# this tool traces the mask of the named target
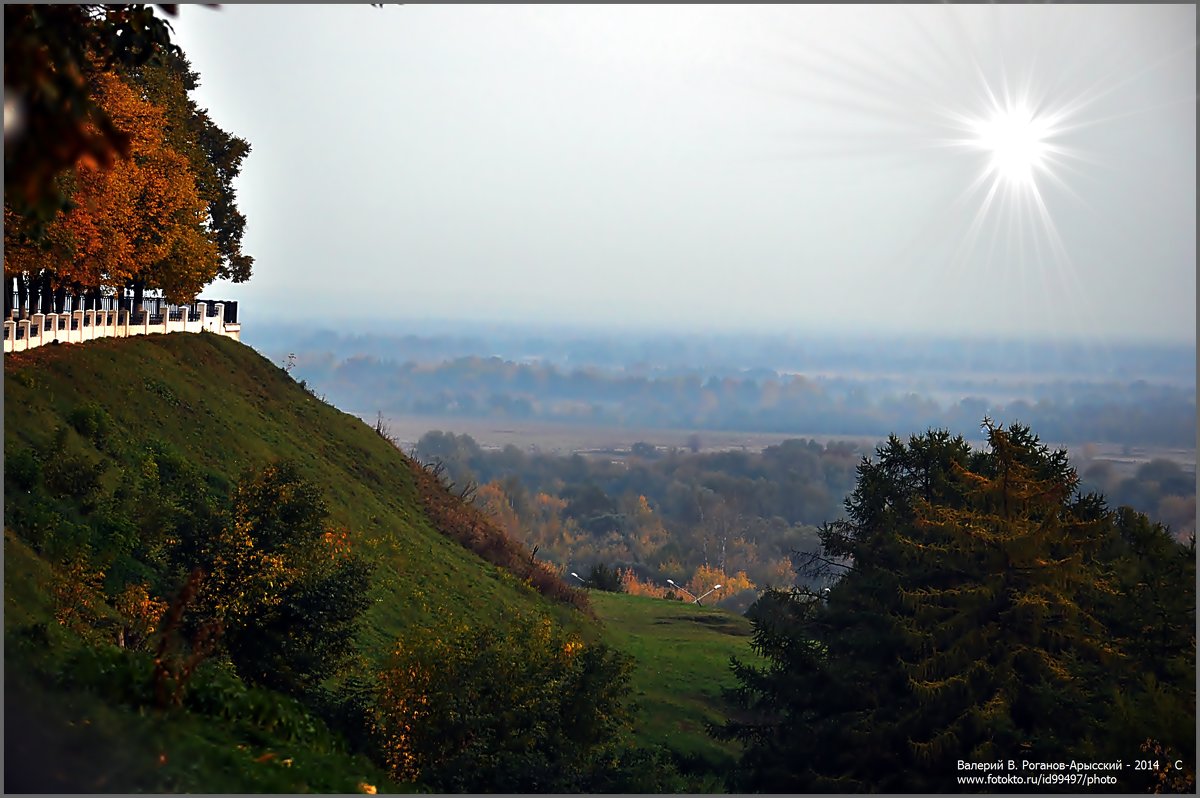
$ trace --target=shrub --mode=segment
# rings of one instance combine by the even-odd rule
[[[612,568],[603,563],[598,563],[592,566],[587,578],[588,585],[592,588],[608,592],[623,592],[625,586],[618,569]]]
[[[351,652],[358,619],[369,605],[371,566],[347,548],[348,536],[326,527],[326,506],[318,488],[301,477],[293,464],[279,463],[246,475],[235,492],[231,517],[223,529],[208,542],[202,556],[209,576],[202,600],[207,612],[224,624],[226,647],[240,675],[249,681],[299,697],[313,692],[323,680],[335,673]]]
[[[30,449],[22,448],[5,455],[4,470],[6,482],[17,490],[26,492],[30,491],[40,484],[42,477],[41,465],[36,454]]]
[[[76,408],[67,415],[67,422],[82,436],[92,441],[97,448],[103,450],[108,445],[115,426],[109,414],[98,403],[92,402]]]
[[[548,618],[524,617],[508,631],[464,627],[444,633],[425,631],[398,645],[387,669],[381,674],[375,721],[376,740],[383,760],[398,779],[449,792],[569,792],[595,781],[620,765],[621,737],[628,728],[629,713],[621,698],[627,693],[631,659],[603,645],[585,644],[554,626]]]
[[[438,531],[455,540],[487,561],[508,571],[547,597],[586,611],[588,607],[586,594],[563,582],[560,575],[544,562],[539,562],[523,544],[509,537],[486,515],[478,508],[464,501],[439,480],[440,466],[424,467],[410,458],[405,457],[412,470],[422,507]]]
[[[90,512],[97,504],[101,491],[100,478],[106,468],[103,462],[93,462],[82,456],[64,452],[45,461],[42,467],[46,486],[52,497],[75,500],[85,512]]]

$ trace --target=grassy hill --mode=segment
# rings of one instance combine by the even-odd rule
[[[170,537],[209,520],[196,510],[201,495],[229,496],[244,476],[284,459],[323,495],[331,526],[344,530],[351,549],[374,564],[369,599],[353,652],[360,673],[379,669],[397,644],[420,630],[509,627],[519,617],[542,614],[586,641],[604,641],[637,657],[634,684],[648,707],[687,707],[690,727],[671,733],[643,709],[639,741],[661,741],[677,753],[710,755],[699,720],[703,703],[716,694],[707,688],[672,702],[668,683],[647,678],[646,663],[657,663],[645,626],[660,611],[667,619],[683,606],[646,608],[630,616],[605,596],[598,601],[612,622],[600,625],[581,593],[562,586],[500,538],[482,516],[441,488],[434,476],[407,458],[372,428],[326,404],[252,349],[219,336],[176,334],[41,348],[5,357],[5,622],[7,721],[30,731],[6,737],[6,785],[26,789],[134,791],[354,791],[364,782],[385,790],[403,789],[290,698],[242,683],[218,662],[201,664],[190,688],[206,712],[147,710],[144,680],[152,665],[150,652],[134,654],[114,646],[119,620],[113,599],[122,585],[148,580],[147,558],[130,555],[151,536]],[[724,635],[697,663],[714,686],[723,678],[730,642],[743,646],[744,621],[728,616],[738,635]],[[92,619],[86,633],[61,622],[64,602],[87,605]],[[682,669],[687,658],[664,651],[665,662]],[[83,551],[92,552],[91,572],[79,564]]]
[[[333,523],[346,527],[359,545],[376,552],[384,565],[375,581],[377,606],[368,612],[365,650],[382,655],[404,626],[462,619],[497,624],[524,607],[546,605],[537,594],[501,568],[485,566],[435,529],[422,508],[413,465],[367,425],[310,395],[278,368],[246,346],[219,336],[177,334],[133,340],[101,340],[82,346],[45,347],[5,358],[5,461],[26,451],[57,451],[65,460],[98,470],[102,488],[114,487],[124,472],[138,465],[130,454],[153,453],[160,467],[178,458],[192,464],[217,490],[228,490],[243,472],[279,459],[291,460],[324,493]],[[106,418],[100,432],[79,432],[81,416]],[[565,622],[573,614],[554,608]]]

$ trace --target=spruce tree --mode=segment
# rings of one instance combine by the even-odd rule
[[[828,591],[769,591],[751,610],[755,648],[768,662],[763,668],[734,662],[739,687],[729,694],[737,710],[717,735],[744,741],[744,753],[731,788],[775,792],[886,791],[959,792],[957,761],[1033,760],[1047,762],[1133,758],[1152,750],[1191,753],[1195,744],[1194,544],[1182,547],[1159,527],[1125,508],[1112,513],[1099,495],[1082,495],[1065,451],[1049,451],[1026,426],[1003,428],[985,420],[988,444],[981,452],[939,430],[911,438],[907,445],[894,437],[860,465],[857,487],[846,501],[846,518],[822,528],[823,551],[804,560],[803,571],[831,578]],[[1186,773],[1121,775],[1116,790],[1188,788],[1194,766],[1188,756]]]

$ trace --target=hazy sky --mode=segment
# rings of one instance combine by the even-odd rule
[[[1032,333],[1109,340],[1134,336],[1194,341],[1196,296],[1196,8],[1190,5],[992,6],[288,6],[228,5],[216,10],[185,5],[173,28],[203,83],[195,96],[222,126],[253,145],[238,185],[255,275],[245,286],[215,286],[206,293],[243,300],[245,321],[316,316],[581,322],[590,326],[776,330],[847,329],[948,333]]]

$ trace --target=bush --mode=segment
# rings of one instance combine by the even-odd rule
[[[618,569],[612,568],[603,563],[597,563],[591,569],[587,578],[588,586],[602,591],[619,593],[624,592],[625,586]]]
[[[22,448],[5,455],[4,470],[6,482],[17,490],[26,492],[30,491],[40,484],[42,477],[41,465],[36,454],[30,449]]]
[[[628,690],[631,659],[602,645],[586,645],[554,626],[548,618],[525,617],[506,632],[463,627],[446,634],[428,631],[400,644],[381,677],[375,720],[376,738],[382,758],[396,778],[445,792],[576,792],[590,783],[615,782],[623,763],[621,738],[629,725],[629,711],[621,700]]]
[[[104,450],[109,443],[112,432],[115,426],[109,414],[97,403],[91,402],[76,408],[67,415],[67,422],[82,436],[92,441],[98,449]]]
[[[202,597],[205,612],[224,623],[226,647],[238,672],[245,680],[299,697],[313,693],[323,680],[336,673],[351,652],[358,619],[369,605],[371,565],[344,547],[345,535],[327,534],[326,506],[318,488],[301,477],[293,464],[279,463],[247,475],[236,489],[230,521],[208,541],[202,556],[208,576]]]
[[[47,489],[53,498],[76,500],[82,510],[89,512],[95,508],[99,500],[102,489],[100,479],[106,468],[103,462],[93,462],[82,456],[65,452],[47,459],[42,468]]]

